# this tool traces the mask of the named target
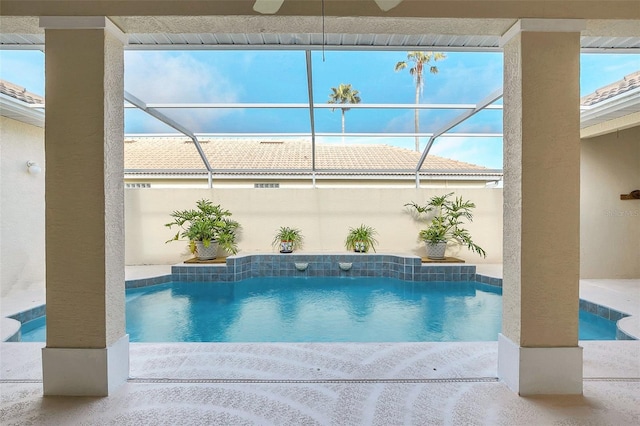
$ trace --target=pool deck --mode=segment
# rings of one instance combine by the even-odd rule
[[[584,351],[584,394],[580,396],[519,397],[497,380],[497,342],[439,343],[280,343],[246,344],[200,343],[162,344],[132,343],[130,349],[130,380],[109,398],[88,398],[42,397],[41,343],[0,343],[0,424],[116,424],[120,425],[163,424],[231,424],[412,425],[452,424],[523,425],[569,424],[640,425],[640,341],[581,341]],[[580,294],[582,298],[640,316],[640,280],[580,280]],[[3,300],[2,311],[10,308],[14,311],[44,303],[44,295],[35,291],[10,300]],[[169,274],[170,266],[127,267],[127,280]],[[478,265],[478,274],[502,277],[501,265]]]

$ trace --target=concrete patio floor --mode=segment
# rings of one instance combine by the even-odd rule
[[[115,393],[107,398],[42,397],[41,343],[0,343],[0,425],[63,425],[80,424],[155,425],[160,424],[193,425],[315,425],[553,425],[640,425],[640,341],[584,341],[584,394],[580,396],[519,397],[497,380],[497,342],[449,343],[275,343],[253,344],[195,343],[167,344],[132,343],[130,350],[130,380]],[[607,303],[611,308],[634,311],[636,322],[640,308],[640,280],[581,280],[581,297]],[[168,272],[168,266],[127,268],[127,280]],[[33,305],[36,293],[24,295],[22,301],[3,301],[3,312],[22,303]],[[478,273],[501,277],[501,264],[478,267]]]
[[[584,396],[519,397],[496,379],[497,343],[412,343],[390,344],[309,343],[269,344],[131,344],[131,380],[108,398],[70,397],[42,397],[40,343],[1,343],[0,423],[4,425],[63,425],[80,424],[103,425],[245,425],[525,425],[640,425],[640,341],[584,342]]]

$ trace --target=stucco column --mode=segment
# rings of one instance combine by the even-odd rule
[[[124,71],[123,47],[124,35],[105,17],[68,18],[64,17],[42,17],[39,25],[45,29],[46,108],[45,141],[47,172],[45,189],[46,207],[46,287],[47,342],[43,352],[43,382],[45,395],[107,395],[127,379],[129,370],[128,337],[125,333],[124,257],[123,129],[124,123],[123,75]]]
[[[583,21],[522,19],[503,36],[504,62],[504,134],[503,323],[499,343],[498,376],[512,389],[522,395],[541,394],[582,394],[582,349],[578,344],[579,275],[579,208],[580,178],[579,89],[580,31],[584,26]]]

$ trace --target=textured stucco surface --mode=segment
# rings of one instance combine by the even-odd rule
[[[304,33],[320,33],[322,28],[319,16],[242,16],[230,14],[226,16],[196,16],[192,9],[182,8],[191,11],[190,16],[152,16],[158,9],[152,5],[152,9],[136,16],[120,16],[109,14],[112,21],[126,33],[210,33],[214,27],[216,33],[293,33],[297,31]],[[480,18],[471,14],[465,17],[464,13],[447,14],[445,19],[433,14],[419,19],[414,12],[407,17],[392,16],[363,17],[361,13],[355,13],[356,16],[326,16],[325,21],[325,32],[330,33],[355,34],[373,34],[372,27],[380,34],[460,34],[501,36],[520,16],[535,17],[529,9],[526,14],[519,13],[508,16],[501,14],[503,8],[499,5],[496,13]],[[586,19],[586,29],[582,32],[583,36],[598,36],[619,37],[640,36],[640,28],[631,13],[620,14],[618,19]],[[20,34],[43,34],[44,30],[39,27],[39,18],[32,16],[4,16],[0,17],[0,32]],[[558,17],[543,13],[536,16],[553,19]],[[467,8],[456,7],[456,12],[466,12]],[[579,14],[565,15],[565,17],[580,18]],[[103,15],[96,10],[91,15]],[[597,11],[591,16],[598,16]],[[595,5],[592,1],[589,6]]]
[[[115,424],[120,425],[165,424],[190,425],[220,424],[421,425],[547,425],[555,424],[635,426],[640,417],[637,401],[640,396],[640,342],[584,342],[584,396],[519,397],[496,379],[497,342],[458,343],[366,344],[337,343],[327,344],[131,344],[131,380],[109,398],[42,398],[42,385],[39,381],[39,344],[0,344],[3,356],[0,362],[0,415],[4,424]]]
[[[47,116],[45,134],[48,168],[46,187],[47,211],[47,312],[48,332],[47,343],[49,347],[103,348],[124,334],[123,261],[117,252],[123,244],[122,209],[122,133],[123,125],[122,72],[123,68],[122,49],[115,46],[115,41],[102,30],[47,30],[46,84]]]
[[[503,210],[503,316],[502,333],[514,342],[518,342],[521,326],[521,290],[520,281],[521,277],[522,189],[522,131],[521,118],[523,113],[522,98],[522,83],[521,34],[517,34],[509,43],[504,46],[504,101],[505,107],[503,111],[503,167],[504,171]]]
[[[325,0],[325,13],[330,16],[366,16],[466,18],[512,18],[529,17],[562,18],[571,17],[587,19],[623,19],[640,16],[635,3],[631,0],[603,0],[596,2],[588,0],[536,0],[514,1],[490,0],[454,0],[450,1],[432,0],[406,0],[387,12],[382,11],[373,1],[359,1]],[[211,1],[189,0],[178,2],[139,0],[132,0],[124,2],[85,1],[72,8],[63,0],[36,1],[4,0],[2,12],[6,15],[23,15],[27,16],[52,15],[116,16],[129,15],[143,16],[150,15],[170,16],[207,15],[259,15],[253,10],[254,0],[215,0]],[[318,16],[322,13],[321,0],[287,0],[278,12],[279,15],[298,16]]]
[[[317,16],[304,17],[262,16],[239,16],[174,16],[170,17],[152,16],[142,16],[116,17],[115,21],[125,32],[144,33],[172,33],[197,32],[208,33],[213,26],[218,33],[321,33],[322,23],[321,18]],[[479,20],[459,18],[449,19],[420,18],[370,17],[366,18],[348,16],[344,17],[326,16],[325,21],[325,32],[331,33],[354,34],[358,33],[375,34],[397,34],[401,28],[402,34],[425,34],[424,28],[430,28],[428,33],[451,34],[465,33],[481,35],[501,35],[514,23],[515,19],[497,19]]]
[[[45,222],[44,212],[45,196],[45,165],[43,135],[43,129],[0,116],[0,220],[2,225],[0,229],[0,297],[4,297],[13,292],[39,290],[44,288],[44,260],[45,248],[44,244]],[[27,161],[35,161],[43,171],[37,175],[29,174],[26,165]]]
[[[124,56],[122,42],[106,31],[104,41],[104,108],[105,112],[104,141],[105,150],[104,157],[104,186],[105,248],[106,294],[106,321],[107,347],[123,336],[125,328],[125,299],[123,294],[125,285],[124,254],[125,239],[124,234],[124,186],[122,177],[124,168],[124,97]]]
[[[581,140],[581,278],[640,278],[640,200],[620,200],[620,194],[625,194],[640,188],[640,126],[607,135]]]
[[[186,242],[164,243],[176,233],[162,225],[170,221],[170,213],[174,210],[193,208],[197,199],[206,198],[230,210],[242,226],[239,241],[240,253],[263,252],[276,252],[271,245],[276,230],[281,226],[291,226],[301,228],[304,238],[303,252],[342,252],[349,227],[356,227],[363,223],[376,228],[379,244],[376,249],[381,253],[412,253],[425,256],[425,245],[417,240],[419,230],[426,227],[426,223],[415,221],[403,204],[413,201],[423,205],[432,196],[445,194],[454,190],[445,188],[435,189],[370,188],[278,189],[155,189],[125,190],[126,222],[126,264],[159,264],[174,263],[190,257]],[[452,246],[448,253],[472,262],[500,263],[502,254],[501,238],[502,226],[502,191],[498,189],[466,189],[455,189],[456,195],[475,202],[474,220],[468,227],[476,243],[487,251],[486,260],[464,248]]]
[[[504,335],[524,347],[568,347],[577,345],[579,257],[579,189],[580,157],[579,148],[579,33],[545,33],[523,32],[511,40],[505,48],[505,145],[504,282]]]

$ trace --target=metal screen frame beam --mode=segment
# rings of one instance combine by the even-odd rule
[[[503,97],[503,90],[501,87],[490,94],[477,104],[473,110],[460,114],[460,115],[444,125],[431,136],[427,144],[415,169],[416,177],[416,188],[419,188],[420,182],[420,176],[419,172],[431,149],[436,138],[440,137],[448,131],[489,106],[498,100]]]
[[[312,62],[311,52],[310,49],[305,51],[306,60],[307,80],[309,101],[308,105],[310,117],[311,142],[312,146],[312,183],[314,189],[316,186],[316,152],[315,148],[316,144],[315,123],[314,109],[313,92]]]
[[[208,172],[208,184],[209,188],[212,188],[212,176],[213,170],[206,156],[196,135],[185,127],[162,113],[150,107],[143,101],[125,90],[124,95],[125,100],[146,113],[178,131],[188,137],[192,140]]]
[[[271,132],[269,133],[195,133],[198,137],[209,138],[213,138],[260,137],[264,138],[287,137],[299,137],[297,138],[311,137],[311,132],[298,132],[284,133]],[[374,138],[401,137],[414,138],[415,136],[422,137],[431,137],[434,133],[367,133],[363,132],[345,133],[345,134],[333,132],[315,132],[316,137],[339,137],[343,136],[354,137],[367,137]],[[447,133],[440,135],[441,138],[454,137],[466,137],[470,138],[475,137],[485,138],[490,137],[503,137],[503,133],[461,133]],[[151,134],[143,133],[126,133],[125,137],[135,138],[138,137],[176,137],[176,134],[168,133],[155,133]]]
[[[146,103],[147,108],[160,109],[179,109],[183,108],[200,109],[271,109],[275,108],[286,109],[305,109],[310,107],[310,103]],[[443,104],[407,104],[391,103],[387,104],[383,103],[362,103],[358,104],[350,104],[349,108],[358,109],[402,109],[413,110],[417,109],[462,110],[472,110],[476,108],[476,104],[453,104],[449,103]],[[326,103],[313,103],[313,108],[320,109],[335,109],[337,105]],[[503,109],[503,105],[489,105],[484,109]],[[133,108],[133,106],[125,105],[125,108]]]

